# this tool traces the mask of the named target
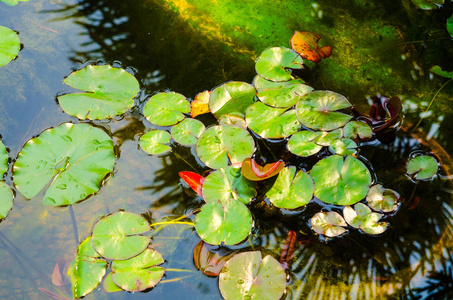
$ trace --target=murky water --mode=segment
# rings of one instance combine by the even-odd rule
[[[168,89],[190,97],[230,80],[252,81],[254,74],[254,57],[267,47],[287,45],[291,34],[282,36],[285,31],[306,30],[317,32],[316,21],[326,43],[335,49],[330,61],[345,59],[348,50],[350,73],[364,79],[352,86],[339,83],[338,73],[327,73],[322,65],[336,71],[334,63],[326,61],[309,76],[309,82],[319,89],[331,89],[347,95],[352,103],[365,112],[369,104],[366,99],[378,93],[400,96],[405,106],[404,129],[416,123],[439,87],[446,81],[428,74],[429,67],[437,63],[447,70],[453,70],[452,46],[439,21],[452,14],[453,8],[450,2],[437,12],[417,11],[408,0],[397,5],[387,1],[376,9],[372,4],[347,4],[342,1],[323,1],[301,4],[301,10],[315,17],[305,22],[302,17],[289,14],[273,39],[257,38],[260,28],[246,28],[253,40],[236,39],[237,44],[225,43],[225,34],[216,36],[200,24],[197,13],[181,10],[185,1],[55,1],[31,0],[13,7],[0,4],[0,24],[18,31],[23,47],[17,59],[0,69],[0,132],[11,159],[15,158],[25,142],[48,128],[68,121],[79,122],[59,109],[55,96],[71,91],[61,81],[73,71],[91,63],[108,63],[128,69],[141,83],[142,91],[132,111],[111,121],[94,122],[112,135],[119,154],[113,175],[95,196],[73,206],[80,240],[88,235],[94,223],[102,216],[122,209],[139,214],[149,213],[154,222],[166,217],[182,216],[201,206],[200,202],[183,191],[177,173],[195,168],[202,170],[188,148],[175,146],[175,154],[152,158],[138,148],[138,137],[153,126],[139,114],[147,96]],[[451,235],[453,224],[451,165],[453,117],[450,107],[453,91],[453,83],[440,93],[429,117],[421,125],[422,132],[409,133],[402,130],[392,144],[373,143],[363,147],[360,153],[372,163],[378,179],[387,187],[398,191],[405,199],[417,199],[420,203],[401,210],[391,221],[391,228],[377,238],[355,233],[326,242],[300,235],[289,274],[286,299],[326,299],[425,298],[431,291],[422,289],[431,284],[439,295],[453,286],[451,251],[453,247]],[[67,287],[55,287],[50,280],[57,261],[72,260],[77,246],[69,209],[41,205],[43,193],[29,200],[16,192],[13,209],[0,226],[0,299],[49,299],[42,289],[71,297]],[[153,246],[165,256],[165,268],[184,269],[192,272],[167,272],[164,281],[148,293],[123,293],[105,294],[100,287],[86,299],[126,299],[152,297],[156,299],[221,299],[216,278],[210,278],[195,270],[192,255],[199,238],[191,226],[167,226],[154,239]],[[283,212],[261,204],[253,206],[256,228],[250,240],[254,246],[244,245],[237,248],[260,249],[278,258],[288,230],[307,232],[304,213]],[[356,62],[348,39],[343,40],[333,34],[342,28],[344,35],[354,35],[354,40],[360,40],[361,32],[347,28],[364,22],[366,16],[385,26],[392,25],[398,36],[399,45],[368,44],[370,51]],[[445,166],[433,182],[424,182],[414,185],[404,174],[404,162],[413,151],[434,152]],[[394,68],[389,74],[374,74],[383,71],[359,65],[377,57],[381,63]],[[394,86],[380,79],[387,76],[396,78]],[[297,1],[282,1],[282,6],[295,6]],[[12,187],[11,172],[4,179]],[[208,9],[202,6],[199,16],[205,16]],[[210,22],[215,23],[218,17],[213,11]],[[376,27],[376,35],[384,34]]]

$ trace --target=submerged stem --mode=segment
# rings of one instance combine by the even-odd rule
[[[74,236],[76,244],[77,246],[79,243],[79,239],[77,226],[75,217],[72,204],[69,206],[69,210],[71,217],[72,223]]]

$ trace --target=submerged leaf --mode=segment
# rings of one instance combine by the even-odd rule
[[[319,48],[318,42],[322,37],[318,35],[307,31],[302,32],[297,30],[291,39],[291,45],[294,50],[301,55],[302,58],[318,63],[321,61],[321,58],[328,58],[331,54],[332,50],[330,46],[326,46]]]
[[[429,71],[437,75],[447,78],[453,79],[453,71],[447,72],[449,71],[443,71],[441,67],[437,65],[431,67]],[[451,18],[453,18],[452,16]],[[453,24],[453,21],[452,22]]]
[[[0,67],[5,65],[14,59],[18,54],[20,50],[20,40],[18,34],[14,31],[4,26],[0,26]]]
[[[284,167],[284,162],[280,160],[276,162],[268,164],[264,166],[258,165],[253,158],[246,158],[242,163],[242,172],[243,176],[249,180],[254,181],[259,181],[267,179],[272,177],[278,174]]]
[[[429,155],[420,155],[410,159],[407,166],[407,173],[414,176],[416,180],[423,180],[428,179],[434,176],[437,172],[438,168],[438,164],[435,158]]]
[[[439,8],[444,4],[444,0],[412,0],[412,3],[419,8],[425,10],[430,10]]]
[[[159,93],[151,97],[144,106],[143,113],[146,119],[153,124],[160,126],[170,126],[175,124],[181,121],[185,118],[185,113],[189,113],[191,109],[190,104],[186,97],[178,93],[172,92],[165,92],[163,93]]]
[[[299,54],[292,50],[287,48],[281,47],[274,47],[267,49],[260,55],[256,61],[255,69],[258,74],[264,78],[268,80],[277,81],[286,81],[291,79],[291,71],[288,69],[299,69],[303,68],[303,61]]]
[[[179,172],[179,176],[196,192],[199,196],[203,197],[202,192],[202,187],[204,180],[204,178],[200,175],[196,173],[187,171],[183,171],[185,172]]]
[[[210,110],[214,115],[218,119],[227,114],[236,114],[238,113],[244,115],[248,107],[253,104],[256,91],[254,87],[250,83],[236,81],[232,81],[223,84],[212,90],[209,100],[209,106]]]
[[[194,249],[193,259],[196,268],[201,271],[206,275],[211,276],[218,276],[220,273],[223,267],[227,262],[235,253],[231,251],[227,250],[223,247],[218,247],[218,249],[214,251],[210,251],[208,244],[202,241],[197,243]]]
[[[167,131],[159,130],[153,130],[146,133],[140,137],[140,147],[146,152],[152,155],[157,155],[162,154],[168,152],[172,148],[168,145],[164,145],[170,143],[171,135]]]
[[[191,103],[191,109],[190,114],[192,118],[195,118],[196,116],[210,112],[209,105],[210,91],[205,91],[196,95],[194,99]]]
[[[313,230],[317,233],[322,235],[326,235],[328,237],[333,237],[341,235],[347,231],[346,227],[347,225],[342,216],[336,212],[317,212],[311,219],[311,225]]]

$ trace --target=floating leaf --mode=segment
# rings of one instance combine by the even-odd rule
[[[227,250],[222,247],[219,248],[214,252],[209,249],[209,244],[208,244],[200,240],[195,247],[193,256],[195,267],[206,275],[211,276],[218,276],[226,262],[236,253]]]
[[[105,277],[103,283],[103,288],[105,292],[110,293],[116,292],[123,291],[123,289],[114,283],[112,278],[112,274],[111,272],[106,276]]]
[[[325,203],[340,205],[351,205],[365,198],[370,186],[372,178],[370,173],[365,164],[352,156],[347,156],[344,160],[343,156],[333,155],[323,159],[316,163],[311,170],[310,174],[314,181],[315,185],[315,196]]]
[[[247,179],[242,175],[241,168],[230,166],[216,170],[209,174],[204,180],[202,188],[202,193],[203,197],[206,202],[217,201],[219,200],[223,202],[228,201],[232,198],[240,201],[247,205],[256,195],[255,184]]]
[[[369,205],[372,209],[376,211],[389,212],[393,211],[398,208],[398,203],[400,198],[399,194],[394,191],[390,189],[384,189],[380,183],[371,187],[367,194],[366,199]]]
[[[164,263],[164,259],[160,253],[151,249],[147,249],[136,256],[126,260],[114,260],[112,263],[112,279],[115,284],[124,290],[132,292],[142,291],[154,287],[162,278],[165,272],[165,269],[157,265]]]
[[[209,105],[210,91],[205,91],[196,95],[194,99],[190,104],[191,105],[191,109],[190,114],[192,118],[195,118],[196,116],[210,112]]]
[[[202,187],[204,180],[204,178],[200,175],[196,173],[187,171],[183,171],[185,172],[179,172],[179,176],[196,192],[199,196],[203,197],[202,191]]]
[[[171,138],[171,134],[166,131],[160,130],[153,130],[146,133],[140,137],[140,145],[143,150],[148,153],[153,155],[157,155],[165,153],[171,150],[171,146],[164,145],[169,143]]]
[[[257,90],[257,97],[264,103],[271,106],[276,107],[280,107],[287,108],[295,105],[298,101],[299,97],[313,90],[313,88],[307,85],[300,79],[296,79],[282,82],[278,82],[267,80],[262,77],[258,75],[254,78],[253,84]]]
[[[0,220],[6,217],[13,205],[13,195],[12,191],[3,180],[0,180]],[[4,176],[8,169],[8,154],[4,145],[0,140],[0,177]]]
[[[104,178],[112,171],[115,160],[112,140],[104,131],[87,124],[62,123],[60,126],[43,131],[41,135],[28,141],[19,154],[13,168],[14,185],[28,200],[37,194],[51,181],[43,200],[43,204],[55,206],[70,205],[84,199],[89,195],[98,191]]]
[[[296,52],[300,54],[302,58],[318,63],[321,61],[321,58],[328,58],[331,54],[332,50],[330,46],[326,46],[319,48],[318,42],[322,37],[318,35],[307,31],[296,31],[291,40],[291,46]]]
[[[294,209],[306,205],[313,198],[314,186],[312,178],[307,173],[300,171],[295,175],[296,171],[296,167],[292,166],[283,169],[279,174],[273,186],[266,194],[267,197],[271,203],[277,207],[287,209]]]
[[[289,230],[288,234],[282,247],[279,263],[281,264],[284,270],[287,270],[291,265],[292,259],[296,248],[295,248],[297,240],[297,234],[295,231]]]
[[[150,230],[149,224],[146,219],[138,215],[131,213],[121,211],[107,216],[99,220],[94,226],[92,235],[93,241],[93,245],[96,251],[104,257],[110,259],[124,260],[132,257],[144,251],[150,243],[149,237],[139,235]]]
[[[333,153],[344,156],[350,155],[356,152],[358,146],[357,145],[353,140],[346,138],[336,140],[332,141],[330,145],[330,149]]]
[[[357,203],[354,207],[346,206],[343,210],[343,214],[345,219],[348,224],[355,228],[359,228],[366,233],[371,234],[382,234],[386,229],[389,223],[382,222],[378,222],[381,218],[383,214],[372,212],[369,207],[362,203]]]
[[[246,119],[249,128],[261,137],[274,139],[287,137],[297,132],[302,127],[296,116],[296,112],[294,109],[280,108],[275,108],[267,105],[261,102],[256,102],[247,110]]]
[[[453,15],[451,16],[447,19],[446,27],[448,32],[453,39]]]
[[[4,26],[0,26],[0,67],[5,65],[14,59],[18,54],[20,50],[20,40],[18,34],[14,31]],[[8,3],[15,3],[12,1],[8,1],[7,3],[8,5],[13,5],[15,4],[8,4]]]
[[[19,1],[24,2],[30,1],[28,0],[0,0],[0,2],[4,2],[6,5],[13,6],[17,5]],[[1,33],[0,35],[1,37]]]
[[[249,180],[254,181],[259,181],[267,179],[272,177],[278,174],[284,167],[284,162],[282,160],[273,163],[267,164],[264,167],[257,164],[253,158],[246,158],[242,163],[242,168],[241,166],[243,176]]]
[[[341,129],[337,129],[329,132],[324,132],[326,131],[320,133],[319,137],[315,138],[314,141],[317,145],[324,146],[328,146],[330,145],[332,141],[339,139],[342,137],[342,131]]]
[[[218,120],[224,115],[226,114],[230,114],[239,113],[245,115],[246,110],[250,105],[254,103],[254,97],[256,94],[256,89],[250,84],[245,82],[232,81],[223,84],[214,89],[210,94],[209,105],[210,110]]]
[[[321,135],[321,133],[304,130],[296,133],[292,135],[288,142],[287,147],[289,151],[296,155],[303,157],[307,157],[315,154],[319,152],[323,147],[317,144],[313,141]]]
[[[419,8],[425,10],[430,10],[439,8],[444,4],[444,0],[412,0],[412,3]]]
[[[107,263],[105,260],[99,259],[99,254],[93,249],[92,242],[92,238],[89,237],[82,241],[77,248],[77,253],[75,258],[68,270],[68,275],[70,275],[72,286],[73,297],[76,299],[80,298],[92,292],[100,283],[106,272],[107,267]]]
[[[246,129],[248,128],[245,119],[245,115],[239,113],[236,113],[232,114],[226,114],[222,116],[219,120],[219,125],[234,125],[241,128]]]
[[[175,124],[181,121],[185,118],[184,113],[189,113],[191,110],[190,104],[186,97],[178,93],[172,92],[165,92],[163,93],[159,93],[151,97],[144,106],[143,113],[146,119],[153,124],[160,126],[170,126]]]
[[[286,275],[284,270],[276,259],[269,255],[265,256],[262,260],[261,252],[257,251],[251,252],[244,252],[237,254],[230,259],[222,270],[219,277],[219,288],[224,300],[249,299],[271,300],[281,299],[286,287]]]
[[[291,79],[291,71],[288,69],[299,69],[303,68],[303,61],[299,54],[292,50],[287,48],[281,47],[273,47],[265,50],[256,61],[255,69],[258,74],[264,78],[268,80],[277,81],[287,81]]]
[[[441,67],[437,65],[431,67],[429,71],[437,75],[447,78],[453,79],[453,71],[447,72],[448,71],[443,71]]]
[[[199,158],[209,167],[215,169],[222,168],[228,166],[229,162],[234,163],[242,162],[245,158],[250,157],[254,153],[255,143],[252,137],[247,130],[231,125],[224,125],[222,126],[213,126],[207,129],[200,137],[196,146],[196,148]]]
[[[328,237],[333,237],[341,235],[347,231],[346,227],[347,225],[342,216],[336,212],[317,212],[311,219],[311,225],[313,230],[317,233],[322,235],[326,235]]]
[[[82,69],[74,72],[64,80],[64,83],[74,88],[85,91],[85,93],[76,93],[63,95],[58,97],[59,104],[65,112],[80,119],[85,119],[96,120],[110,118],[124,113],[134,105],[134,98],[137,94],[139,90],[139,84],[133,75],[122,69],[114,68],[108,65],[98,66],[89,65]]]
[[[343,136],[346,138],[350,139],[354,139],[358,138],[363,140],[364,139],[368,139],[372,137],[373,132],[371,128],[367,123],[359,121],[351,121],[346,124],[343,129]]]
[[[420,155],[410,159],[407,166],[407,173],[414,176],[416,180],[423,180],[428,179],[434,176],[437,172],[438,168],[438,164],[435,158],[431,156],[427,155]]]
[[[234,245],[246,239],[252,228],[253,220],[250,212],[246,206],[241,202],[231,198],[227,201],[211,201],[202,207],[195,220],[195,227],[198,234],[203,241],[213,245],[219,245],[223,243],[226,245]]]
[[[351,107],[351,105],[347,99],[343,95],[330,91],[313,91],[302,96],[296,105],[297,117],[302,124],[311,129],[329,131],[342,127],[353,117],[351,116],[337,111],[339,110]]]
[[[204,124],[200,121],[195,119],[188,118],[183,120],[183,121],[176,125],[171,128],[171,134],[174,140],[179,143],[183,145],[194,145],[197,141],[201,134],[204,132],[205,128]]]

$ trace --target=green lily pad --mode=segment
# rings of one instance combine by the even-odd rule
[[[0,220],[6,217],[11,209],[13,205],[13,192],[3,180],[0,180]],[[0,177],[4,176],[8,169],[8,154],[4,145],[0,140]]]
[[[112,273],[111,272],[106,276],[105,277],[103,283],[103,288],[105,292],[110,293],[116,292],[123,291],[123,289],[115,284],[113,281],[112,277]]]
[[[339,110],[352,107],[347,99],[343,95],[330,91],[313,91],[302,96],[296,105],[297,117],[302,124],[311,129],[329,131],[342,127],[353,117],[351,116],[337,111]]]
[[[219,288],[224,300],[249,299],[271,300],[281,299],[286,287],[286,274],[279,262],[269,254],[262,259],[261,252],[257,251],[251,252],[243,252],[235,255],[226,263],[219,276]]]
[[[341,235],[347,231],[346,227],[347,225],[345,221],[341,215],[336,212],[317,212],[311,219],[311,225],[313,230],[320,235],[324,235],[328,237],[333,237]]]
[[[13,168],[14,185],[28,199],[34,197],[51,181],[43,200],[43,204],[52,206],[71,205],[98,191],[104,178],[107,174],[112,172],[115,161],[113,143],[109,135],[102,130],[87,124],[80,124],[64,123],[57,127],[45,130],[39,136],[28,141],[19,154]]]
[[[171,150],[170,145],[164,145],[170,143],[171,135],[167,131],[159,130],[153,130],[146,133],[140,137],[140,147],[146,152],[153,155],[157,155],[165,153]]]
[[[219,245],[223,243],[226,245],[235,245],[247,238],[252,228],[253,220],[249,209],[241,202],[232,198],[227,201],[211,201],[204,205],[201,210],[197,215],[195,221],[195,227],[198,234],[203,241],[213,245]]]
[[[146,119],[153,124],[160,126],[170,126],[176,124],[181,121],[185,118],[185,113],[190,113],[191,107],[189,102],[186,97],[178,93],[172,92],[166,92],[164,93],[159,93],[151,97],[144,106],[143,113]]]
[[[205,179],[202,186],[202,194],[205,201],[208,202],[220,200],[221,201],[228,201],[232,198],[240,201],[247,205],[256,195],[255,184],[243,177],[241,168],[230,166],[216,170],[209,174]]]
[[[305,130],[296,133],[292,135],[287,144],[288,150],[294,154],[303,157],[307,157],[315,154],[319,152],[322,148],[322,146],[316,144],[313,140],[320,136],[321,133]]]
[[[453,15],[451,16],[447,19],[446,27],[448,32],[453,39]]]
[[[315,196],[325,203],[340,205],[351,205],[365,198],[370,187],[372,178],[368,168],[360,161],[352,156],[343,157],[337,155],[333,155],[323,159],[316,163],[311,170],[310,174],[314,181],[315,185]]]
[[[70,74],[63,82],[74,88],[85,91],[85,93],[75,93],[63,95],[58,97],[59,104],[65,112],[80,119],[85,119],[96,120],[110,118],[124,113],[134,105],[134,98],[137,94],[139,90],[139,84],[133,75],[122,69],[114,68],[108,65],[98,66],[89,65],[84,68]]]
[[[4,2],[6,5],[13,6],[17,5],[19,1],[23,2],[27,2],[30,0],[0,0],[0,2]]]
[[[296,167],[292,166],[283,169],[279,174],[273,186],[266,194],[270,202],[277,207],[287,209],[294,209],[306,205],[313,198],[314,188],[313,180],[307,173],[300,171],[295,175],[296,171]]]
[[[14,31],[4,26],[0,26],[0,67],[5,65],[14,59],[18,54],[20,50],[20,40],[18,34]]]
[[[171,134],[174,140],[179,143],[183,145],[193,145],[197,142],[200,135],[204,132],[205,128],[204,124],[200,121],[192,118],[188,118],[183,120],[183,121],[176,125],[172,126],[171,130]]]
[[[254,80],[253,84],[257,90],[257,96],[262,102],[266,104],[274,107],[278,107],[287,108],[295,105],[299,99],[299,97],[313,90],[313,88],[307,85],[300,79],[296,79],[282,82],[278,82],[267,80],[262,77],[257,75]]]
[[[435,158],[431,156],[427,155],[420,155],[410,159],[407,166],[407,173],[414,176],[416,180],[423,180],[428,179],[434,176],[437,172],[438,168],[438,164]]]
[[[239,113],[236,113],[232,114],[226,114],[222,116],[219,120],[219,125],[234,125],[241,128],[246,129],[248,128],[245,119],[245,115]]]
[[[367,123],[359,121],[351,121],[346,124],[343,129],[343,135],[345,138],[352,139],[360,138],[361,139],[367,139],[371,138],[373,133],[371,128]]]
[[[297,132],[302,127],[296,116],[296,111],[293,109],[271,107],[261,102],[255,102],[247,111],[246,116],[246,120],[248,127],[261,137],[274,139],[287,137]]]
[[[231,125],[224,125],[222,126],[213,126],[207,129],[200,137],[196,145],[196,149],[199,157],[208,167],[215,169],[222,168],[228,166],[229,162],[234,163],[242,162],[245,158],[250,157],[254,153],[255,143],[252,137],[247,130]]]
[[[257,58],[255,68],[257,73],[264,78],[268,80],[277,81],[287,81],[291,79],[291,69],[299,69],[303,68],[303,59],[298,53],[291,49],[282,47],[275,47],[267,49]]]
[[[317,145],[324,146],[330,146],[330,145],[333,141],[341,138],[342,136],[342,131],[341,129],[337,129],[329,132],[324,131],[320,132],[320,133],[319,137],[315,138],[314,141]]]
[[[378,222],[381,218],[383,214],[373,212],[369,207],[362,203],[358,203],[354,205],[354,208],[347,206],[343,209],[343,214],[345,219],[348,224],[355,228],[359,228],[366,233],[375,235],[383,233],[386,229],[389,223],[383,222]]]
[[[358,147],[356,143],[352,140],[347,138],[341,138],[343,139],[338,139],[331,142],[330,147],[330,149],[333,153],[344,156],[350,155],[356,152]]]
[[[384,189],[380,183],[371,187],[367,194],[366,199],[370,207],[375,211],[388,212],[394,211],[398,206],[398,204],[400,197],[394,190],[388,189]]]
[[[449,71],[443,71],[441,67],[437,65],[431,67],[429,71],[437,75],[447,78],[453,79],[453,71],[447,72]]]
[[[68,269],[68,275],[70,275],[74,300],[80,298],[92,292],[100,283],[106,272],[108,263],[104,259],[99,259],[99,254],[92,248],[92,238],[88,237],[77,246],[77,253],[75,258]]]
[[[230,114],[239,113],[245,115],[247,108],[254,103],[254,97],[256,94],[256,89],[250,84],[245,82],[232,81],[223,84],[212,90],[210,95],[209,102],[209,106],[210,110],[218,120],[224,115],[226,114]]]
[[[93,241],[93,246],[97,252],[106,258],[111,259],[124,260],[132,257],[144,251],[148,246],[150,242],[150,237],[139,235],[150,230],[149,224],[146,219],[138,215],[132,213],[120,211],[111,215],[109,215],[99,220],[94,226],[92,235]]]
[[[8,168],[8,160],[9,156],[6,148],[1,140],[0,141],[0,177],[3,177],[6,172],[7,172]]]
[[[140,254],[127,260],[114,260],[112,264],[112,281],[118,286],[127,291],[133,292],[142,291],[154,287],[162,278],[165,272],[165,269],[157,265],[164,263],[164,259],[160,253],[151,249],[147,249]]]
[[[437,9],[441,7],[444,3],[444,0],[412,0],[412,3],[419,8],[424,10],[428,10]]]

